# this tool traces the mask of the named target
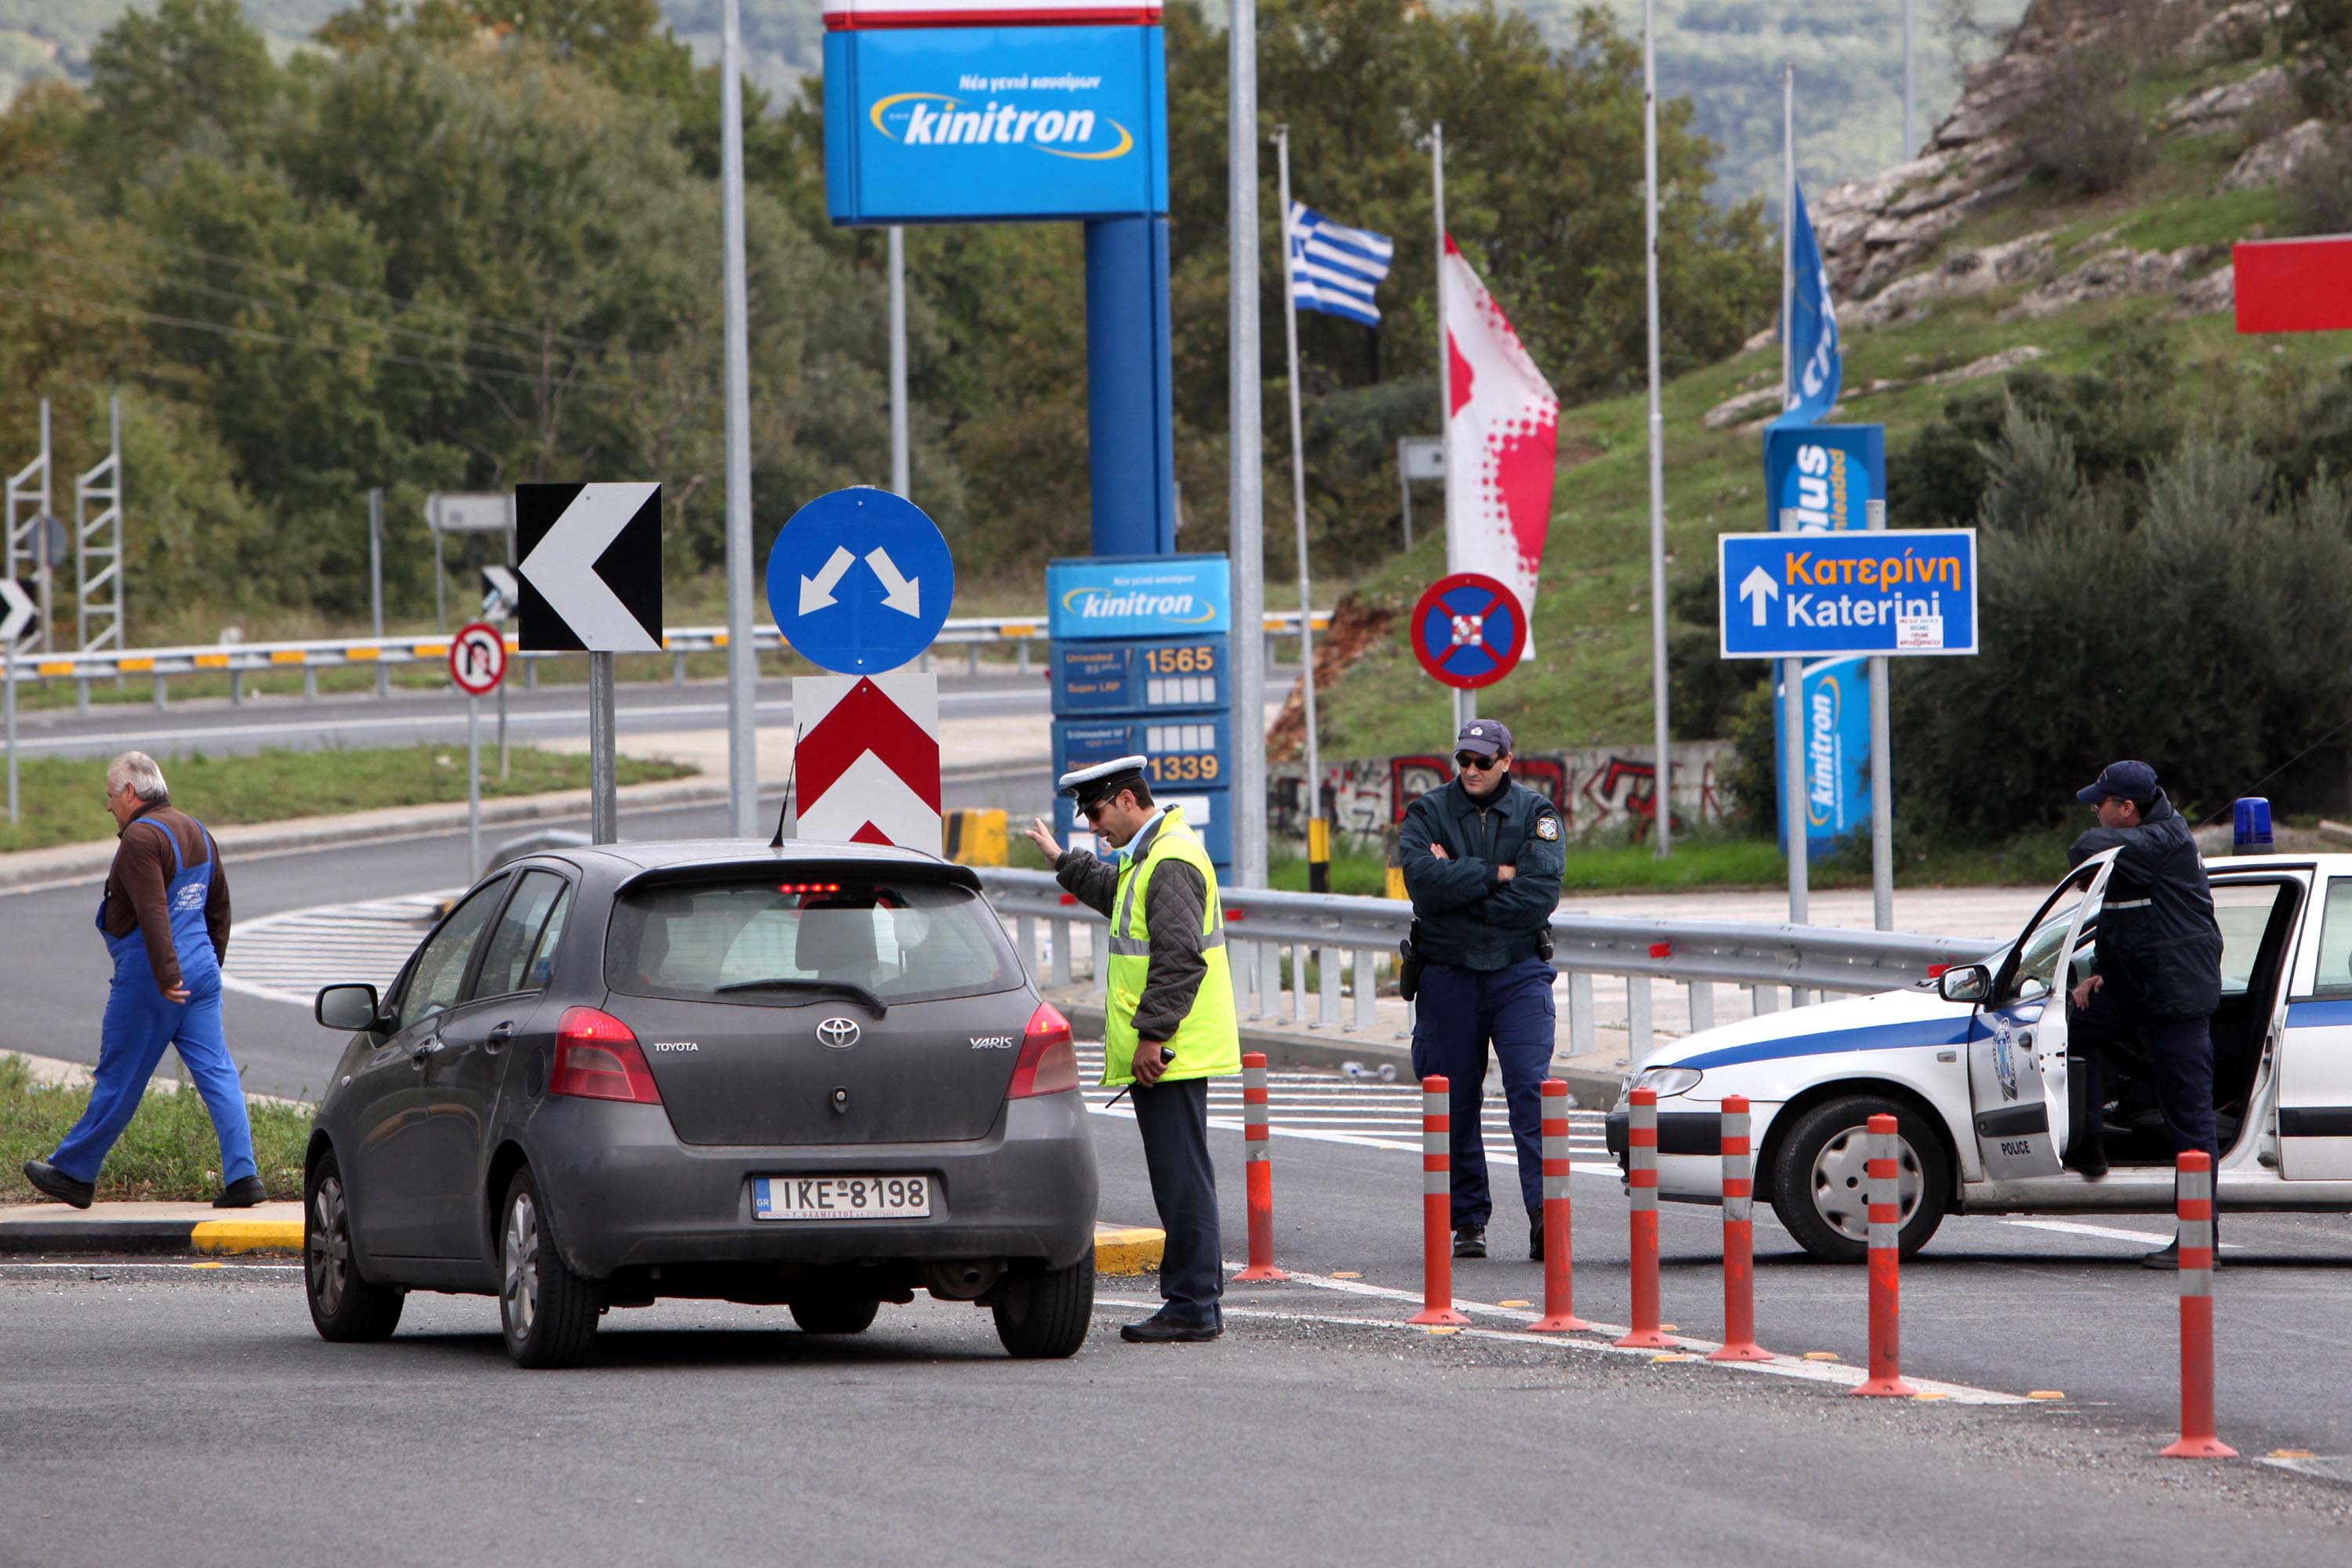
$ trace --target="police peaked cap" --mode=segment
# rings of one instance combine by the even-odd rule
[[[1081,806],[1116,794],[1118,790],[1143,783],[1143,773],[1150,759],[1139,753],[1062,774],[1057,782],[1057,793],[1073,797]]]

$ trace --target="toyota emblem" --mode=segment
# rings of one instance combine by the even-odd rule
[[[860,1026],[851,1018],[835,1016],[823,1021],[817,1027],[817,1034],[821,1042],[829,1047],[843,1048],[856,1044],[860,1037]]]

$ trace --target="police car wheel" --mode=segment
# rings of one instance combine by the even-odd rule
[[[1897,1184],[1900,1251],[1906,1258],[1923,1247],[1941,1224],[1950,1192],[1950,1171],[1940,1142],[1915,1110],[1883,1097],[1854,1095],[1826,1101],[1801,1114],[1779,1141],[1771,1161],[1774,1211],[1785,1228],[1810,1254],[1829,1262],[1863,1262],[1867,1255],[1867,1121],[1874,1114],[1897,1116]]]

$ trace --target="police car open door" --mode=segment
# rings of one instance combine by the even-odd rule
[[[2090,973],[2090,943],[2116,851],[2089,858],[2051,894],[1995,971],[1992,994],[1979,1008],[1969,1044],[1973,1129],[1987,1178],[1997,1181],[2058,1174],[2069,1129],[2066,1059],[2066,991]]]

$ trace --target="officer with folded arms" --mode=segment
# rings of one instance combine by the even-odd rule
[[[1456,1258],[1484,1258],[1491,1207],[1481,1116],[1489,1045],[1499,1060],[1529,1231],[1529,1257],[1543,1258],[1541,1089],[1554,1051],[1555,1018],[1549,922],[1559,902],[1565,852],[1560,817],[1549,799],[1508,779],[1513,738],[1507,725],[1481,718],[1460,729],[1454,756],[1458,776],[1409,805],[1400,835],[1400,859],[1415,915],[1410,944],[1419,963],[1411,1063],[1417,1077],[1442,1075],[1450,1079],[1452,1217]]]
[[[1166,1238],[1159,1281],[1164,1307],[1150,1318],[1122,1326],[1121,1338],[1130,1342],[1199,1342],[1219,1337],[1223,1269],[1214,1175],[1207,1137],[1207,1079],[1240,1073],[1238,1015],[1230,976],[1219,886],[1208,854],[1178,807],[1157,805],[1145,774],[1149,758],[1134,755],[1063,774],[1058,783],[1104,844],[1117,852],[1108,864],[1084,849],[1064,849],[1042,818],[1026,829],[1067,891],[1109,920],[1104,1085],[1132,1085],[1131,1097],[1153,1196]]]

